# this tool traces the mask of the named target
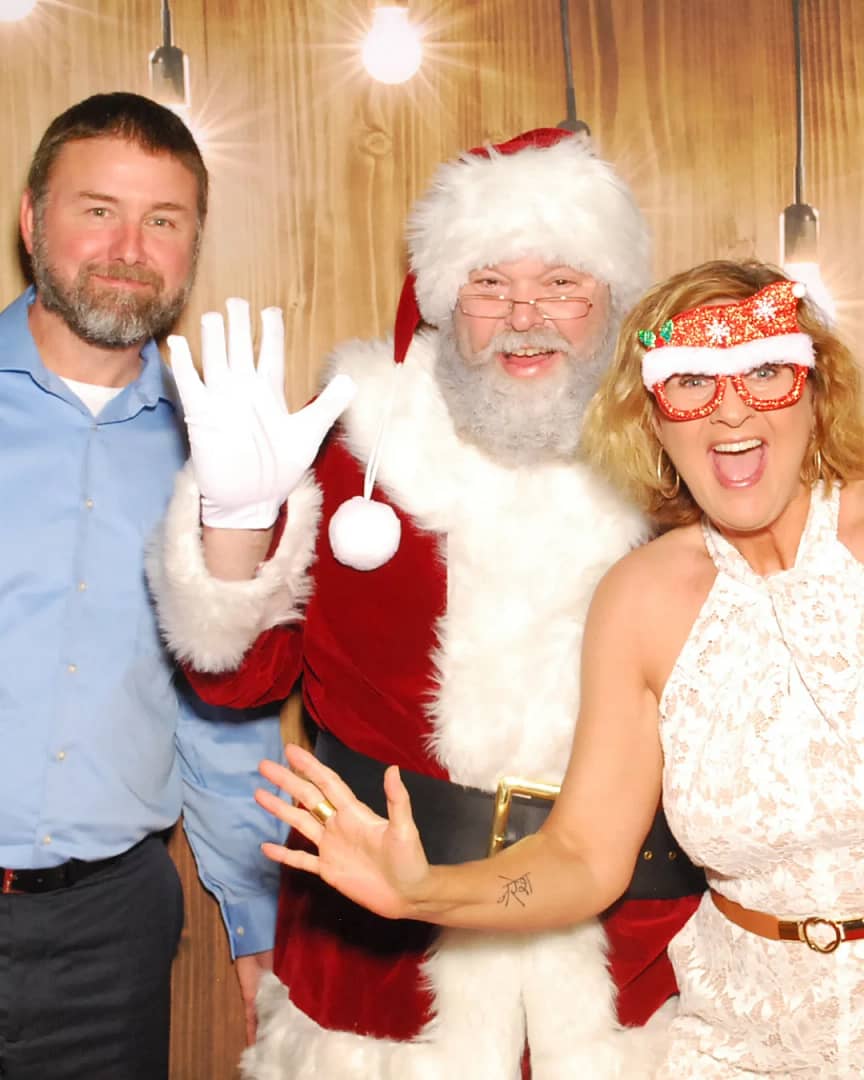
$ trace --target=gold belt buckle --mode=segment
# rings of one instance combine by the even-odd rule
[[[844,928],[840,922],[819,917],[809,917],[799,922],[799,939],[807,944],[809,948],[820,953],[827,954],[834,952],[844,938]],[[830,928],[834,936],[826,942],[822,943],[813,936],[813,931],[821,927]]]
[[[530,781],[523,778],[504,776],[499,781],[497,787],[488,855],[493,855],[504,846],[513,797],[554,801],[560,791],[560,785],[556,785]]]

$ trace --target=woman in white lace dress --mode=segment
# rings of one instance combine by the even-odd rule
[[[604,910],[626,887],[661,793],[671,828],[691,859],[705,866],[711,891],[669,949],[682,993],[657,1078],[847,1078],[864,1076],[864,564],[864,447],[859,378],[851,356],[792,282],[763,264],[715,262],[672,278],[644,298],[625,325],[615,363],[589,419],[587,441],[593,460],[670,530],[625,558],[600,582],[585,631],[580,713],[570,766],[556,805],[541,831],[485,862],[431,868],[424,859],[397,770],[386,775],[390,821],[374,817],[334,775],[298,748],[287,749],[295,773],[269,762],[261,770],[295,797],[295,807],[262,793],[260,802],[318,845],[318,856],[272,846],[270,857],[315,873],[378,913],[457,926],[525,930],[568,924]]]

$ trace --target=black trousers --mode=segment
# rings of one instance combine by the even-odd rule
[[[139,844],[119,860],[70,887],[43,894],[0,895],[0,1079],[5,1080],[167,1080],[170,1015],[170,972],[183,924],[183,900],[179,878],[162,839],[154,836]]]

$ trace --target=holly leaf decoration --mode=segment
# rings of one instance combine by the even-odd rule
[[[671,339],[673,331],[673,324],[672,320],[667,320],[660,329],[659,333],[661,338],[668,344]]]
[[[656,336],[653,331],[647,330],[639,330],[637,334],[638,340],[646,349],[650,349],[654,347],[656,340]]]

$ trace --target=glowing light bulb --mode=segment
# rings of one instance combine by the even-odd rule
[[[37,0],[0,0],[0,21],[9,22],[20,20],[27,16],[36,6]]]
[[[421,35],[416,27],[409,22],[405,8],[393,5],[376,6],[370,31],[363,43],[361,54],[364,66],[369,74],[378,81],[389,84],[397,84],[406,81],[414,75],[419,68],[422,57]]]
[[[821,310],[830,323],[836,323],[837,310],[835,302],[821,274],[820,265],[816,262],[785,262],[783,266],[784,271],[792,280],[800,282],[806,286],[808,296]]]
[[[809,297],[822,311],[830,322],[836,322],[836,305],[830,292],[822,277],[819,262],[819,235],[818,212],[806,203],[794,203],[785,208],[780,217],[780,262],[785,272],[792,280],[799,281],[806,286]]]

